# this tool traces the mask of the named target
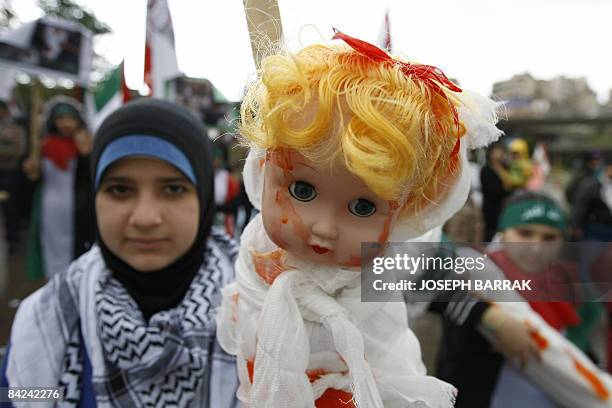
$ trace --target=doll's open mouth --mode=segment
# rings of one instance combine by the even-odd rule
[[[329,252],[329,249],[322,247],[321,247],[317,245],[311,245],[311,247],[316,253],[321,254],[328,252]]]

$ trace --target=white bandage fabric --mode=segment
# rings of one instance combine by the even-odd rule
[[[224,300],[218,319],[218,337],[223,349],[238,356],[240,383],[238,398],[253,407],[313,407],[316,399],[329,387],[353,393],[354,403],[359,407],[426,407],[435,408],[452,407],[456,390],[451,385],[426,375],[417,339],[408,328],[406,308],[403,302],[369,303],[361,302],[360,273],[352,270],[298,262],[294,269],[281,273],[269,287],[255,271],[251,255],[252,251],[264,253],[275,249],[265,232],[260,214],[243,231],[239,258],[236,264],[237,281],[224,289]],[[311,384],[306,373],[316,371],[325,374]],[[252,385],[246,368],[249,361],[254,363],[254,376]]]

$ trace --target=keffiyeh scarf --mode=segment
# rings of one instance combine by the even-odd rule
[[[146,323],[134,301],[106,267],[97,246],[72,264],[67,273],[57,274],[47,285],[23,302],[17,314],[12,334],[7,376],[10,387],[39,386],[65,386],[63,406],[76,406],[80,400],[83,372],[83,349],[87,353],[92,365],[92,384],[98,407],[119,406],[199,406],[230,407],[234,405],[234,392],[236,384],[235,359],[222,351],[215,339],[216,329],[214,310],[221,300],[220,288],[233,279],[231,262],[236,253],[236,246],[221,234],[212,233],[207,244],[205,261],[182,302],[176,308],[157,313]]]

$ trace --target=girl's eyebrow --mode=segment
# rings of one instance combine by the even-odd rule
[[[187,177],[183,176],[177,176],[175,177],[166,177],[158,179],[159,182],[165,183],[182,182],[186,182],[191,183],[191,182]]]
[[[103,178],[102,183],[102,184],[111,182],[120,183],[133,183],[133,181],[131,178],[122,176],[108,176]]]

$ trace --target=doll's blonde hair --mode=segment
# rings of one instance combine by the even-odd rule
[[[334,159],[341,158],[349,170],[364,181],[369,188],[382,198],[392,201],[400,200],[404,214],[413,214],[422,208],[441,199],[458,168],[459,158],[451,154],[457,139],[457,126],[454,121],[450,104],[458,105],[458,99],[444,89],[446,99],[435,93],[420,80],[406,75],[397,65],[376,62],[344,45],[311,45],[294,54],[268,56],[263,60],[258,78],[248,89],[241,107],[240,133],[247,142],[269,151],[282,148],[294,149],[312,161],[332,163]],[[459,134],[466,132],[461,123]]]

